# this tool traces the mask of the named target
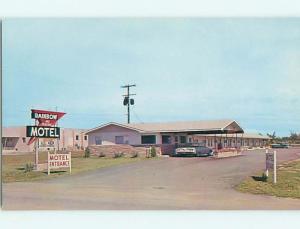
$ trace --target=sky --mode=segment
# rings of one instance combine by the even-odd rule
[[[93,128],[107,122],[126,122],[126,107],[122,105],[124,90],[121,85],[134,83],[138,85],[130,91],[135,94],[135,104],[131,109],[131,122],[154,122],[229,119],[236,120],[246,132],[270,133],[275,131],[278,136],[286,136],[292,132],[300,132],[300,19],[296,18],[275,19],[251,18],[125,18],[70,19],[7,19],[3,21],[3,59],[2,102],[3,126],[19,126],[33,124],[30,113],[30,108],[62,111],[67,113],[58,124],[62,127],[83,128]]]

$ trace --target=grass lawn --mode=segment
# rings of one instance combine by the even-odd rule
[[[36,172],[34,171],[29,172],[25,172],[25,165],[28,163],[34,164],[35,155],[31,153],[32,154],[20,155],[2,155],[3,164],[2,169],[2,181],[5,183],[11,182],[26,181],[30,181],[43,179],[47,179],[64,175],[69,174],[69,170],[65,170],[51,171],[51,175],[47,175],[47,171]],[[126,157],[115,158],[97,157],[83,158],[83,152],[73,152],[72,155],[72,174],[76,174],[82,172],[116,165],[144,160],[148,160],[147,158],[141,157],[132,158]],[[47,152],[39,152],[39,163],[47,163]]]
[[[259,176],[255,176],[248,178],[236,187],[238,191],[245,192],[255,194],[263,194],[276,196],[283,197],[300,198],[300,160],[295,160],[297,161],[287,162],[278,166],[277,175],[277,184],[272,184],[273,176],[271,172],[267,181],[263,181],[262,176],[262,171]]]

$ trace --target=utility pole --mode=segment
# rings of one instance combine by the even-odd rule
[[[137,95],[135,94],[130,94],[130,87],[136,87],[136,84],[127,84],[129,85],[124,85],[120,87],[123,88],[127,88],[127,94],[123,95],[124,99],[123,104],[125,106],[127,106],[127,122],[129,125],[130,121],[130,105],[134,105],[134,99],[130,99],[130,96]]]

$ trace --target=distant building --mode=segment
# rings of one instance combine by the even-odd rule
[[[83,133],[87,130],[83,129],[61,128],[60,138],[58,142],[56,139],[45,139],[39,138],[39,150],[44,151],[56,149],[63,150],[82,150],[86,148],[88,144],[88,136]],[[2,149],[3,153],[7,153],[20,152],[24,153],[29,152],[33,152],[34,150],[35,142],[29,145],[27,144],[30,138],[26,136],[26,126],[19,127],[2,127]]]
[[[224,147],[262,147],[267,145],[269,137],[256,134],[244,134],[243,130],[235,120],[215,120],[213,121],[201,121],[179,122],[157,123],[138,123],[126,124],[114,123],[114,122],[105,124],[87,131],[86,134],[89,140],[87,145],[103,145],[126,144],[134,146],[147,145],[153,145],[160,146],[162,153],[167,154],[171,153],[175,148],[176,146],[185,145],[191,143],[197,143],[211,148]]]

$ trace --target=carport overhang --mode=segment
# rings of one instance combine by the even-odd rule
[[[169,131],[171,130],[165,131],[160,131],[161,134],[179,134],[177,133],[190,135],[201,134],[205,135],[208,134],[243,134],[244,132],[244,131],[236,121],[233,121],[223,128],[213,129],[199,129],[179,130]]]

